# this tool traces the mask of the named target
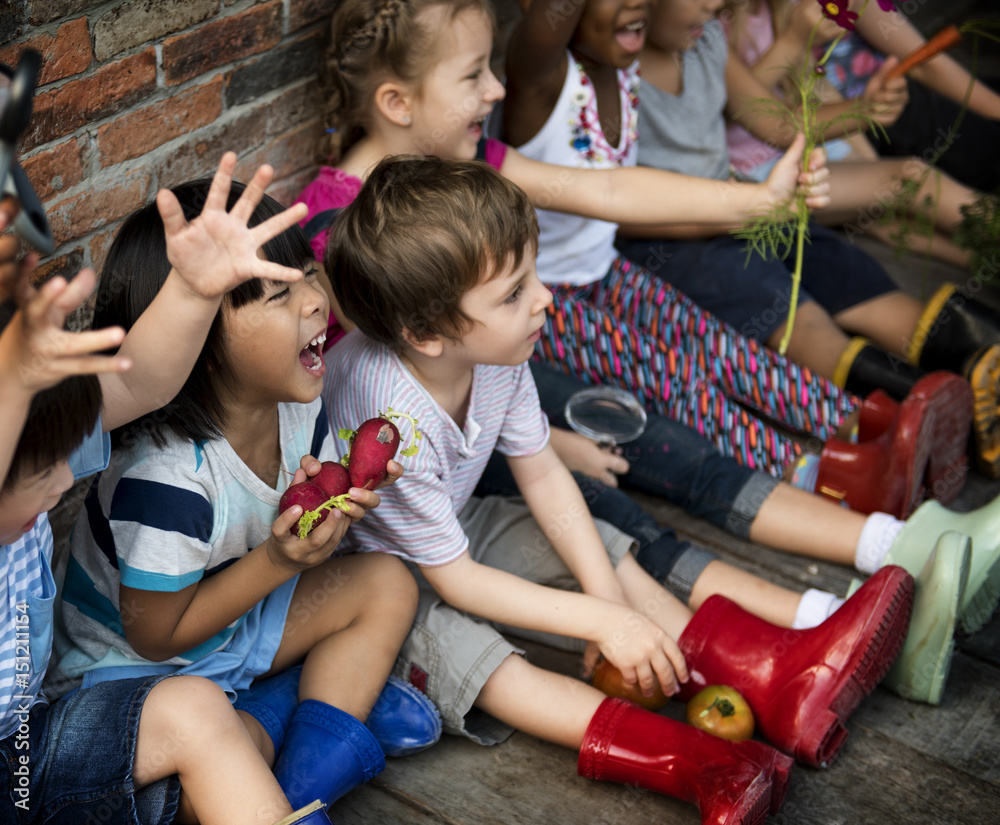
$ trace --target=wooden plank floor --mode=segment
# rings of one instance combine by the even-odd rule
[[[835,764],[823,771],[797,766],[783,810],[769,821],[789,825],[931,825],[969,823],[1000,824],[1000,621],[997,614],[979,634],[959,641],[943,702],[938,708],[907,701],[879,687],[861,704],[849,722],[850,737]],[[385,773],[332,807],[332,819],[341,825],[394,822],[403,825],[482,825],[489,823],[536,825],[698,825],[695,807],[640,790],[578,778],[574,753],[518,732],[504,744],[489,749],[449,735],[427,753],[390,761]],[[844,594],[854,572],[838,565],[810,562],[742,541],[661,501],[635,493],[636,499],[662,523],[671,525],[684,537],[716,550],[729,561],[781,584],[801,590],[814,585]],[[885,248],[863,240],[859,243],[882,260],[905,288],[915,293],[934,288],[943,279],[969,279],[967,274],[910,258],[897,263]],[[971,509],[1000,495],[1000,484],[974,474],[954,508]],[[521,641],[533,662],[571,675],[578,672],[578,658]],[[662,713],[680,719],[684,705],[669,703]]]

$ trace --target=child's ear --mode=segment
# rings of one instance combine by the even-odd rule
[[[375,104],[380,113],[391,122],[398,126],[409,126],[411,122],[411,110],[410,103],[412,95],[410,90],[402,84],[393,82],[385,82],[377,88],[374,96]]]
[[[433,358],[439,357],[442,353],[444,348],[444,341],[442,337],[437,335],[427,335],[419,337],[407,327],[402,330],[402,337],[407,347],[417,352],[426,357]]]

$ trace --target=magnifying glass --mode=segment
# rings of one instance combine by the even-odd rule
[[[20,210],[14,224],[15,232],[44,255],[53,252],[54,244],[48,222],[41,202],[16,159],[16,143],[30,119],[34,91],[41,66],[41,55],[29,48],[22,55],[15,70],[0,63],[0,197],[11,195],[19,200]]]
[[[595,441],[602,447],[612,447],[634,440],[644,432],[647,424],[647,413],[638,400],[629,393],[617,388],[605,386],[582,389],[570,396],[565,407],[565,418],[573,430]]]

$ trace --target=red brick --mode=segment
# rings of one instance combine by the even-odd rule
[[[315,164],[292,175],[273,181],[266,192],[281,204],[286,207],[290,205],[307,185],[312,182],[318,173],[318,168]]]
[[[269,111],[268,130],[268,135],[278,135],[316,116],[321,110],[321,93],[315,81],[309,80],[283,93],[271,102]]]
[[[75,276],[83,266],[83,247],[76,247],[67,253],[45,259],[30,273],[30,281],[37,286],[57,275],[64,277],[68,280]]]
[[[29,0],[28,7],[31,25],[38,25],[59,18],[65,18],[75,15],[88,9],[103,4],[106,0]]]
[[[83,145],[80,140],[72,139],[22,160],[22,166],[40,199],[44,202],[56,196],[59,192],[74,186],[82,180],[84,175],[82,153]]]
[[[89,32],[86,18],[82,17],[59,26],[56,34],[40,34],[24,42],[11,45],[0,49],[0,62],[13,66],[26,48],[33,48],[44,57],[38,85],[43,85],[84,71],[91,63],[91,49]]]
[[[338,0],[291,0],[289,11],[289,33],[322,19],[329,19],[338,4]]]
[[[79,238],[118,220],[146,202],[150,187],[151,178],[148,170],[137,170],[131,173],[89,188],[85,191],[47,207],[50,224],[57,246],[75,238]]]
[[[267,163],[273,167],[275,180],[283,178],[314,165],[316,159],[318,140],[321,130],[321,121],[317,118],[278,138],[274,138],[239,160],[234,176],[240,180],[248,180],[259,165]]]
[[[142,52],[103,67],[86,77],[68,82],[61,87],[36,95],[31,122],[22,139],[21,145],[24,151],[67,134],[82,126],[131,106],[151,94],[156,88],[156,63],[155,50],[151,47]]]
[[[94,49],[96,58],[100,61],[145,43],[151,42],[169,34],[182,31],[213,16],[218,10],[218,0],[174,0],[167,2],[160,0],[131,0],[118,6],[101,16],[94,24]]]
[[[210,82],[144,108],[121,116],[99,127],[98,138],[102,168],[139,156],[181,135],[189,133],[216,120],[222,112],[222,76],[218,75]]]
[[[238,116],[203,128],[200,132],[155,161],[155,169],[159,186],[168,188],[192,179],[213,174],[222,155],[229,150],[240,152],[262,145],[266,137],[267,105],[261,105]]]
[[[100,274],[109,248],[114,237],[121,223],[116,223],[111,227],[104,231],[94,235],[89,242],[91,265],[96,272]]]
[[[278,43],[282,36],[282,0],[273,1],[206,24],[191,32],[171,37],[164,41],[162,49],[163,66],[167,84],[176,84],[232,61],[265,51]]]

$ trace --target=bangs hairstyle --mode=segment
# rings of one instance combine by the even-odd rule
[[[375,92],[379,85],[390,80],[418,84],[438,56],[442,23],[451,21],[464,10],[473,9],[485,15],[495,31],[495,17],[491,0],[342,0],[332,18],[329,39],[320,73],[325,138],[319,163],[335,162],[364,135],[369,127]],[[428,9],[438,13],[427,14]]]
[[[535,210],[523,191],[484,163],[473,161],[447,161],[428,156],[396,156],[382,160],[369,176],[354,202],[343,209],[332,229],[325,258],[334,291],[343,311],[366,335],[399,351],[404,345],[404,329],[420,340],[437,335],[457,340],[474,324],[460,308],[461,297],[470,289],[512,267],[519,267],[524,254],[534,255],[537,249],[538,225]]]
[[[0,491],[0,495],[6,493],[20,479],[46,469],[67,458],[93,429],[97,421],[102,401],[101,387],[97,375],[81,375],[66,377],[56,385],[35,394],[30,404],[25,425],[17,443],[9,471]],[[0,331],[7,328],[18,308],[12,299],[0,304]]]
[[[132,214],[124,221],[109,250],[100,280],[95,315],[95,326],[121,325],[127,332],[151,303],[164,283],[171,268],[167,257],[164,227],[155,203],[151,202]],[[146,417],[114,432],[113,441],[119,445],[140,429],[149,432],[157,446],[165,446],[165,427],[181,438],[203,440],[218,438],[225,423],[225,409],[220,397],[220,390],[237,391],[228,363],[223,326],[223,313],[219,312],[212,323],[203,348],[185,384],[174,399]],[[266,260],[301,270],[315,258],[300,227],[295,225],[264,244],[263,250]],[[178,199],[186,220],[191,221],[202,212],[212,181],[206,178],[183,184],[171,190]],[[250,279],[227,293],[222,308],[237,309],[262,298],[266,291],[261,279]],[[254,211],[248,225],[253,227],[283,211],[283,207],[266,194]],[[226,209],[231,210],[245,189],[244,184],[232,182]]]

